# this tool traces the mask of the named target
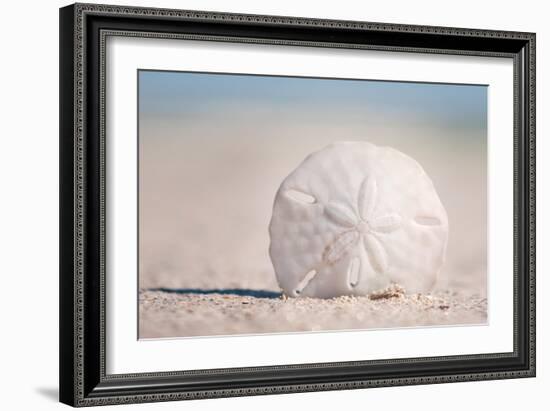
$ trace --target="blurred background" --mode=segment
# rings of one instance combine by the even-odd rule
[[[139,288],[190,288],[213,289],[238,288],[279,291],[268,253],[269,238],[268,229],[274,197],[281,182],[308,154],[336,141],[367,141],[379,145],[394,147],[417,160],[431,178],[448,213],[450,230],[447,259],[436,289],[486,296],[487,211],[487,87],[482,85],[456,85],[357,80],[325,79],[154,71],[139,71]]]

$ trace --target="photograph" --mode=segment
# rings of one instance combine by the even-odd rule
[[[372,330],[394,328],[488,325],[487,223],[488,85],[309,77],[138,69],[137,76],[138,98],[138,245],[138,339],[149,339]]]

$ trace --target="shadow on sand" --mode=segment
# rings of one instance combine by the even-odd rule
[[[179,294],[199,294],[203,295],[214,294],[231,295],[246,296],[258,298],[280,298],[282,294],[279,292],[265,290],[243,289],[239,288],[231,289],[212,289],[190,288],[163,288],[149,288],[148,291],[154,291]]]

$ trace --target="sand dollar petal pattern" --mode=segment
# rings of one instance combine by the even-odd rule
[[[357,218],[353,212],[343,205],[335,202],[330,202],[325,208],[325,212],[330,219],[334,222],[344,227],[354,227],[357,223]]]
[[[374,178],[369,176],[364,179],[359,190],[358,197],[358,209],[362,219],[366,220],[373,214],[376,203],[377,197],[377,183]]]
[[[382,216],[373,218],[374,219],[369,220],[369,224],[372,230],[376,232],[386,233],[390,233],[396,230],[400,227],[402,223],[402,219],[400,215],[396,213],[391,213]]]

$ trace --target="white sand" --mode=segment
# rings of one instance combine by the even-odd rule
[[[482,324],[486,322],[487,301],[485,298],[448,293],[439,293],[432,295],[407,295],[392,292],[370,297],[342,297],[331,299],[293,298],[271,295],[266,298],[249,295],[239,295],[229,292],[208,294],[188,292],[172,292],[140,290],[140,338],[212,335],[250,334],[266,333],[378,328],[468,324]]]

